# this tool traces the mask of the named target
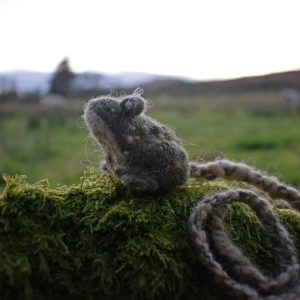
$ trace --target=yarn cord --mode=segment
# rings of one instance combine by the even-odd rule
[[[287,231],[282,225],[274,212],[270,203],[253,192],[245,189],[239,189],[225,191],[209,197],[199,202],[193,209],[189,221],[189,227],[191,235],[195,242],[197,252],[202,263],[213,275],[217,283],[225,287],[229,294],[236,299],[266,299],[271,300],[288,299],[293,300],[300,299],[299,265],[295,246]],[[248,258],[243,255],[240,249],[233,244],[224,227],[224,219],[230,203],[241,202],[250,206],[260,220],[274,245],[275,253],[280,270],[279,274],[272,278],[266,276],[255,267]],[[300,194],[297,190],[279,182],[277,178],[268,176],[249,166],[241,163],[236,163],[226,160],[220,160],[203,164],[191,163],[191,177],[198,177],[210,180],[220,177],[229,180],[246,182],[266,192],[273,198],[281,198],[287,200],[295,209],[300,210]],[[213,244],[214,250],[223,258],[226,263],[227,272],[216,259],[212,251],[211,244]],[[209,241],[207,233],[209,229],[211,241]],[[210,221],[208,227],[208,218]]]

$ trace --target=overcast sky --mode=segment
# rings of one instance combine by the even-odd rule
[[[227,78],[267,73],[300,68],[300,0],[276,0],[194,0],[148,0],[19,0],[0,0],[0,71],[19,70],[53,71],[60,60],[67,55],[70,59],[72,68],[76,71],[90,70],[104,72],[132,71],[179,75],[200,79]]]

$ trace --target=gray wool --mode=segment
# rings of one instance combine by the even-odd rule
[[[84,113],[84,120],[92,136],[99,145],[104,149],[106,157],[105,158],[106,163],[105,168],[116,175],[124,185],[129,186],[138,190],[154,191],[160,188],[164,188],[168,189],[181,184],[185,183],[189,175],[189,168],[187,152],[183,147],[180,141],[172,130],[146,115],[144,113],[149,103],[140,95],[139,90],[132,94],[118,98],[109,96],[103,96],[92,100],[85,106]]]
[[[237,189],[227,191],[208,197],[197,204],[192,210],[189,220],[189,228],[191,236],[195,243],[198,255],[201,262],[213,276],[216,282],[225,288],[224,290],[231,299],[257,299],[278,300],[282,299],[293,300],[300,299],[299,263],[294,244],[287,231],[279,221],[269,202],[251,191],[243,189]],[[154,191],[160,188],[168,189],[185,183],[190,176],[212,180],[219,177],[227,180],[242,181],[251,184],[269,194],[270,198],[287,200],[295,209],[300,210],[300,195],[299,191],[282,183],[275,177],[271,177],[245,164],[237,163],[227,160],[220,160],[201,164],[189,163],[187,154],[180,141],[172,130],[144,114],[149,103],[143,98],[139,90],[130,95],[120,97],[102,96],[87,103],[84,110],[84,120],[92,136],[105,152],[106,170],[115,174],[123,184],[137,190]],[[224,227],[224,221],[229,205],[234,202],[242,202],[250,206],[260,220],[275,246],[274,250],[281,272],[273,278],[269,278],[258,270],[248,258],[244,256],[240,249],[233,244]],[[216,254],[221,255],[230,271],[230,275],[217,260]],[[206,238],[209,230],[211,239]],[[207,218],[211,218],[211,222],[207,223]]]
[[[271,300],[300,299],[299,263],[295,246],[287,231],[282,225],[274,212],[270,203],[249,190],[239,189],[230,190],[208,197],[196,205],[192,210],[189,221],[189,229],[196,246],[201,263],[207,267],[219,284],[226,288],[227,293],[236,299],[267,299]],[[224,227],[224,220],[227,210],[227,205],[235,202],[242,202],[250,206],[260,220],[266,231],[275,245],[274,249],[281,272],[273,278],[268,277],[260,272],[242,253],[231,241]],[[227,160],[219,160],[203,164],[191,163],[191,176],[203,178],[210,180],[220,177],[229,180],[246,182],[268,193],[271,198],[281,198],[287,200],[295,209],[300,210],[300,194],[297,190],[282,183],[275,177],[271,177],[243,163],[237,163]],[[217,254],[222,255],[227,266],[227,271],[223,268],[212,253],[212,246]],[[208,241],[207,234],[206,221],[210,216],[213,220],[209,224],[209,231],[211,235],[212,243]]]

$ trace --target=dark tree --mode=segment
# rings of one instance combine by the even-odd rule
[[[64,58],[60,63],[57,68],[51,80],[50,85],[49,93],[58,94],[58,95],[67,96],[69,95],[71,88],[71,84],[74,77],[74,73],[72,72],[70,67],[68,58]]]

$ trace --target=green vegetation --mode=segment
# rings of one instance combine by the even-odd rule
[[[213,159],[217,157],[227,157],[234,160],[242,160],[272,174],[280,176],[285,182],[300,186],[300,129],[300,114],[278,113],[268,117],[246,112],[223,112],[212,110],[198,110],[187,112],[177,110],[164,110],[150,111],[151,115],[161,122],[170,125],[183,140],[191,159]],[[98,167],[102,154],[89,137],[80,115],[80,109],[74,107],[72,113],[53,113],[25,108],[19,107],[19,112],[8,117],[0,118],[0,173],[5,173],[10,175],[19,174],[28,174],[28,181],[33,182],[46,177],[52,185],[77,183],[80,176],[87,166]]]
[[[13,178],[6,177],[7,185],[4,193],[0,198],[0,298],[6,300],[18,300],[37,299],[41,300],[60,299],[195,299],[221,299],[220,290],[215,287],[207,271],[202,269],[197,259],[187,232],[187,220],[191,207],[204,196],[228,188],[223,182],[192,181],[170,192],[144,193],[133,192],[119,184],[114,177],[107,175],[100,175],[91,170],[82,177],[79,184],[54,188],[49,187],[48,181],[43,180],[31,185],[21,176]],[[227,226],[235,242],[244,249],[246,255],[255,259],[257,264],[267,271],[274,271],[274,259],[271,245],[254,214],[245,205],[237,204],[232,207],[227,218]],[[300,254],[300,215],[288,209],[277,209],[280,218],[295,239],[296,246]]]

